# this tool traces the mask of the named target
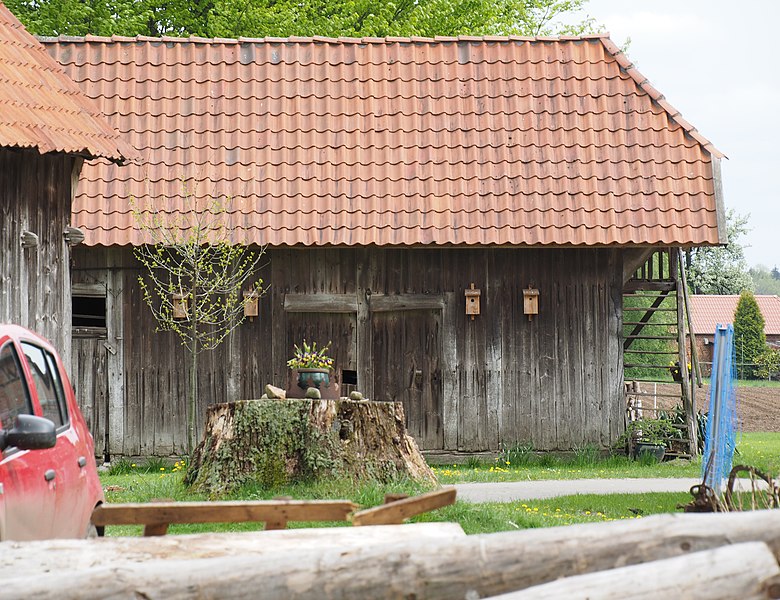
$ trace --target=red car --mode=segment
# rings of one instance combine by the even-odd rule
[[[93,440],[77,404],[73,390],[56,350],[43,338],[19,326],[0,324],[0,478],[0,540],[23,540],[74,537],[84,537],[96,532],[89,519],[93,509],[105,499],[97,473]]]

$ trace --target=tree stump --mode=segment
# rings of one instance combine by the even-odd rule
[[[208,408],[203,439],[193,453],[185,480],[187,484],[209,495],[221,495],[252,481],[268,487],[275,487],[301,480],[311,480],[326,476],[349,476],[356,479],[374,479],[384,483],[400,477],[406,477],[419,481],[435,483],[436,478],[419,451],[416,443],[406,430],[402,403],[396,402],[356,401],[343,398],[337,400],[321,399],[271,399],[247,400],[213,405]]]

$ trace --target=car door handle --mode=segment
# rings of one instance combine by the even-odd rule
[[[55,470],[54,469],[50,469],[45,472],[44,477],[46,481],[51,481],[55,478],[56,474]]]
[[[87,462],[86,458],[82,456],[83,457],[79,457],[78,462],[79,467],[83,468],[84,467],[86,466]]]

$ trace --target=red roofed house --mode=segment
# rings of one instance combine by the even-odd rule
[[[231,196],[230,225],[235,243],[268,247],[270,293],[261,300],[260,318],[245,322],[226,344],[203,359],[200,397],[214,402],[261,396],[265,382],[286,383],[293,344],[303,339],[333,342],[337,379],[345,390],[355,386],[370,399],[403,401],[410,431],[426,451],[475,452],[528,443],[539,449],[570,449],[588,444],[607,446],[623,431],[622,285],[653,250],[718,244],[724,241],[719,161],[722,155],[670,106],[605,35],[576,38],[203,39],[87,38],[44,39],[46,48],[144,158],[122,170],[108,159],[85,167],[72,218],[87,238],[74,257],[75,302],[101,326],[83,329],[74,344],[85,373],[98,373],[81,387],[90,389],[111,423],[110,451],[122,454],[180,453],[186,442],[186,358],[172,334],[159,334],[139,291],[132,246],[148,241],[135,223],[129,203],[161,203],[170,212],[190,210],[182,180],[197,195]],[[124,365],[114,384],[92,366],[105,364],[107,353]],[[523,289],[539,289],[539,315],[525,315]],[[472,286],[481,291],[479,315],[466,315],[466,293]],[[92,428],[99,440],[104,432],[99,418]]]
[[[691,295],[690,300],[692,330],[696,337],[696,342],[700,360],[703,364],[705,373],[709,373],[712,361],[714,333],[718,324],[733,323],[736,310],[740,297],[739,295]],[[756,295],[755,299],[764,318],[767,343],[773,347],[780,348],[780,297],[773,295]],[[735,340],[738,363],[742,361],[739,356],[739,340]]]
[[[0,322],[21,324],[49,338],[68,364],[71,346],[71,295],[69,265],[72,247],[84,236],[71,226],[71,205],[83,161],[99,157],[114,165],[134,156],[136,152],[120,140],[118,135],[102,118],[97,107],[63,72],[62,67],[51,58],[36,39],[30,35],[4,5],[0,2],[0,223]]]

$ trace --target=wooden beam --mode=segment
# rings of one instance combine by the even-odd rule
[[[726,213],[722,181],[720,159],[714,156],[711,157],[716,209],[716,214],[718,230],[718,242],[723,245],[728,244],[728,237]]]
[[[383,295],[375,294],[370,296],[369,305],[370,312],[383,312],[409,310],[442,310],[446,304],[442,295],[417,294]]]
[[[105,283],[72,283],[72,293],[74,296],[91,297],[100,297],[105,298],[107,295],[107,289]]]
[[[629,292],[642,290],[651,291],[671,291],[675,289],[675,282],[671,281],[645,281],[631,280],[624,285],[624,291]]]
[[[413,497],[394,501],[383,505],[357,512],[352,516],[352,524],[358,526],[367,525],[400,524],[407,518],[446,506],[454,504],[456,499],[456,490],[453,486]]]
[[[627,283],[641,266],[646,263],[648,259],[655,249],[653,246],[648,248],[640,248],[628,249],[623,251],[623,284]]]
[[[355,294],[293,294],[289,293],[285,295],[284,304],[284,309],[287,312],[326,313],[356,313],[358,309],[358,302]]]
[[[226,502],[185,502],[102,504],[93,511],[92,521],[96,526],[117,525],[157,525],[177,523],[257,522],[261,521],[274,524],[290,521],[345,521],[358,506],[349,501],[337,500],[315,500],[309,501],[286,500],[282,501]]]

